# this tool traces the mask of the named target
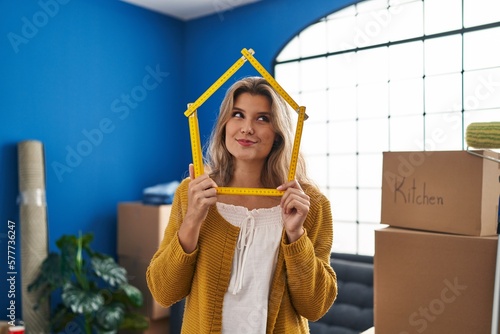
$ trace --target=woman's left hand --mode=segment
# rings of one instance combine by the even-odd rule
[[[282,197],[280,205],[282,209],[282,217],[289,242],[291,243],[297,240],[304,232],[303,225],[310,208],[310,198],[302,189],[299,183],[295,180],[292,180],[281,185],[276,189],[286,191]]]

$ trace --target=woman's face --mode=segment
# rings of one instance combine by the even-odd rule
[[[225,128],[226,140],[226,146],[229,152],[235,157],[236,161],[258,162],[263,164],[272,149],[276,136],[274,129],[271,123],[271,106],[268,98],[262,95],[252,95],[249,93],[242,93],[235,99],[233,109]]]

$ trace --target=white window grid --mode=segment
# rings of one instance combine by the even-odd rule
[[[500,120],[500,0],[365,0],[331,14],[314,23],[295,36],[283,49],[275,60],[275,77],[300,104],[306,106],[309,117],[305,124],[302,137],[301,150],[305,156],[310,174],[331,201],[334,221],[334,243],[332,251],[374,255],[374,230],[385,226],[380,223],[382,173],[382,151],[464,150],[466,146],[464,133],[468,124],[475,122]]]

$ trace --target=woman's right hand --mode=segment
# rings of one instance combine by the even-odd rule
[[[199,222],[200,224],[206,217],[209,207],[215,204],[217,200],[217,196],[216,189],[217,185],[206,173],[195,178],[194,175],[194,165],[190,163],[189,168],[190,181],[188,189],[188,206],[186,216]]]
[[[195,178],[194,175],[194,168],[193,164],[189,164],[189,172],[191,180],[188,187],[188,205],[186,215],[183,222],[180,227],[179,232],[179,240],[185,252],[190,253],[195,250],[198,242],[199,233],[203,222],[207,216],[209,208],[217,202],[217,196],[216,189],[217,185],[206,173]]]

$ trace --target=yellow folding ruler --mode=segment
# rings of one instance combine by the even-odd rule
[[[308,117],[305,112],[305,107],[299,106],[258,61],[253,55],[255,51],[244,49],[240,52],[244,55],[239,59],[193,103],[189,103],[184,114],[188,119],[189,124],[191,145],[195,177],[202,175],[204,171],[203,155],[202,153],[197,114],[197,109],[218,89],[235,73],[242,67],[247,59],[252,65],[283,99],[298,113],[298,117],[292,153],[288,178],[289,181],[293,180],[295,176],[303,127],[303,123]],[[217,194],[240,195],[277,196],[281,196],[284,192],[276,189],[266,188],[249,188],[227,187],[217,187]]]

